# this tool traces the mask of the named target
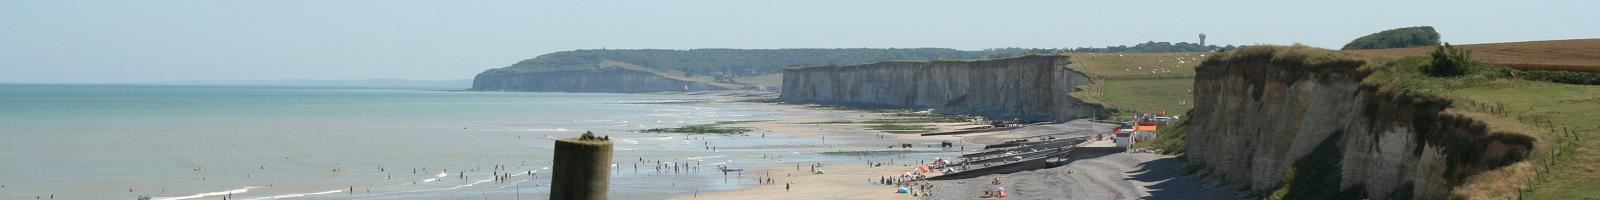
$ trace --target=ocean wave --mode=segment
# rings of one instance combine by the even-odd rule
[[[533,128],[529,129],[513,129],[513,131],[526,132],[563,132],[570,131],[570,129],[564,128]]]
[[[448,176],[448,173],[446,172],[442,172],[439,174],[434,176],[435,178],[426,179],[421,182],[423,182],[425,183],[438,181],[439,178],[442,178]]]
[[[156,197],[151,199],[160,200],[176,200],[193,199],[202,198],[208,196],[220,196],[232,194],[240,194],[248,192],[250,189],[259,188],[251,186],[253,187],[246,187],[237,189],[229,190],[214,192],[201,193],[192,195],[176,197]]]
[[[707,158],[717,158],[726,156],[724,155],[714,155],[712,156],[707,156],[695,157],[691,157],[685,158],[688,160],[699,160]]]
[[[454,190],[472,186],[483,183],[484,183],[496,180],[491,178],[489,179],[482,179],[468,184],[460,185],[455,186],[447,188],[441,188],[421,190],[405,191],[408,192],[428,192],[435,191]]]
[[[319,195],[337,193],[344,192],[347,190],[341,189],[336,189],[338,190],[333,190],[321,192],[307,193],[303,193],[289,194],[273,196],[269,197],[265,197],[246,199],[247,200],[256,200],[269,199],[290,198],[301,197],[315,195]]]
[[[511,187],[515,187],[519,185],[524,182],[526,182],[531,180],[533,179],[522,179],[524,180],[515,181],[508,185],[505,185],[497,189],[498,190],[503,190]]]
[[[665,137],[661,137],[641,138],[618,138],[616,139],[625,140],[631,140],[629,141],[636,140],[666,140],[675,138],[672,136],[666,136]]]

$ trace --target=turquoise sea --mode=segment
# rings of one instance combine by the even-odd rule
[[[0,186],[0,199],[31,199],[54,194],[57,199],[130,199],[145,194],[160,199],[264,199],[289,197],[319,199],[546,199],[552,138],[574,137],[587,130],[612,137],[618,144],[612,185],[613,199],[654,199],[746,187],[754,183],[724,182],[722,175],[703,170],[690,173],[656,173],[654,161],[699,163],[709,168],[713,163],[749,167],[777,164],[763,160],[759,148],[740,148],[790,143],[776,134],[760,141],[731,136],[638,133],[634,130],[738,120],[765,120],[778,118],[778,114],[719,104],[651,104],[707,97],[691,96],[571,93],[519,93],[313,88],[93,85],[0,85]],[[789,160],[822,159],[813,154],[795,154]],[[715,153],[704,149],[707,145],[725,148]],[[509,173],[508,178],[500,182],[492,177]],[[633,166],[644,161],[637,172]]]

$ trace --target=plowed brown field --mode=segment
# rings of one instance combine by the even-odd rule
[[[1500,65],[1521,70],[1546,70],[1600,72],[1600,39],[1576,39],[1572,40],[1558,40],[1458,45],[1471,50],[1474,58]],[[1351,54],[1373,58],[1398,58],[1408,56],[1425,56],[1437,47],[1418,47],[1393,49],[1347,50],[1343,51]]]

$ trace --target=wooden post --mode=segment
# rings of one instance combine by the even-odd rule
[[[561,200],[603,200],[607,198],[610,170],[607,169],[612,160],[613,144],[608,137],[595,137],[592,132],[587,132],[578,138],[555,140],[554,162],[552,168],[550,199]]]

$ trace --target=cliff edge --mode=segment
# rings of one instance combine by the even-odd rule
[[[972,61],[898,61],[849,66],[829,66],[785,69],[780,100],[789,103],[812,103],[866,107],[933,109],[936,113],[974,115],[1003,120],[1021,119],[1025,121],[1066,121],[1074,119],[1106,116],[1103,106],[1084,102],[1068,95],[1082,85],[1090,84],[1091,80],[1084,74],[1064,67],[1071,62],[1063,55],[1030,55],[1003,59]]]
[[[1378,66],[1331,51],[1307,47],[1254,46],[1211,57],[1196,68],[1195,97],[1186,139],[1187,163],[1206,176],[1223,183],[1244,185],[1254,195],[1288,199],[1451,199],[1453,189],[1474,181],[1489,181],[1469,177],[1522,161],[1533,151],[1534,139],[1522,134],[1488,131],[1485,123],[1445,111],[1453,104],[1450,99],[1398,90],[1394,85],[1364,81]]]

